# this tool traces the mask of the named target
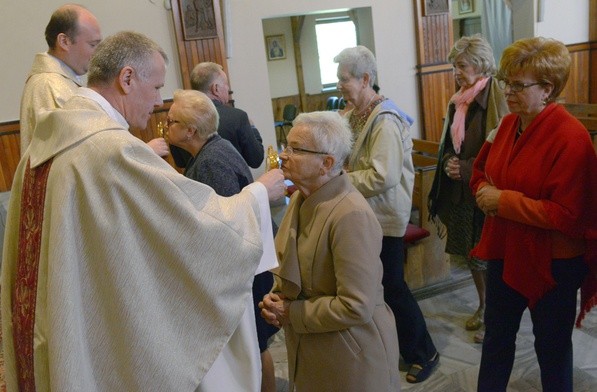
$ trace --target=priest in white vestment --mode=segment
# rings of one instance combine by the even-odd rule
[[[181,176],[142,142],[128,132],[128,126],[145,127],[154,106],[163,104],[158,90],[164,85],[166,56],[159,46],[141,34],[126,32],[107,38],[98,48],[90,64],[89,86],[67,102],[64,108],[42,114],[30,146],[20,163],[13,184],[4,245],[1,284],[2,325],[7,390],[68,391],[195,391],[237,329],[251,293],[251,283],[263,254],[262,232],[267,232],[270,219],[266,201],[282,197],[285,188],[281,171],[271,170],[236,196],[225,198],[217,196],[211,188]]]
[[[29,145],[39,116],[43,111],[62,107],[77,91],[82,84],[83,75],[88,71],[88,67],[91,57],[102,38],[98,20],[91,12],[81,5],[73,4],[65,4],[54,11],[46,28],[45,38],[48,45],[48,51],[36,54],[21,97],[20,116],[20,147],[22,156]],[[149,141],[148,145],[160,156],[167,156],[169,152],[168,147],[163,138],[156,138]]]

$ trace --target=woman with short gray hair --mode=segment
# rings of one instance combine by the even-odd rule
[[[334,174],[339,173],[343,166],[344,162],[350,153],[352,146],[352,134],[348,131],[346,118],[337,116],[336,112],[324,111],[320,112],[315,112],[299,114],[293,122],[293,127],[306,126],[310,128],[312,137],[316,140],[320,149],[326,151],[335,157],[336,164],[332,169]]]
[[[351,132],[345,119],[336,112],[303,113],[296,118],[287,138],[288,146],[280,155],[284,176],[295,184],[298,190],[293,193],[275,241],[280,267],[273,271],[276,276],[274,288],[260,304],[263,317],[273,325],[284,328],[288,357],[290,390],[360,392],[365,391],[394,392],[400,390],[398,366],[398,344],[395,323],[390,309],[384,301],[381,279],[383,269],[379,256],[382,239],[382,232],[376,217],[364,198],[351,183],[342,166],[351,149]]]

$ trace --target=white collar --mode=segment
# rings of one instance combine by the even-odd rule
[[[85,97],[94,101],[99,104],[102,108],[112,119],[116,121],[120,124],[126,129],[128,129],[129,125],[126,120],[121,113],[116,110],[103,96],[94,90],[86,87],[82,87],[78,89],[78,90],[76,95],[80,96]]]

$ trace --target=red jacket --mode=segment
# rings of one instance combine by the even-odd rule
[[[498,202],[498,211],[495,217],[486,217],[481,240],[470,254],[481,259],[504,259],[504,281],[527,298],[531,307],[556,284],[551,274],[551,259],[556,258],[565,258],[594,253],[591,249],[597,239],[597,159],[587,130],[559,104],[549,104],[530,124],[515,143],[515,137],[520,121],[518,115],[510,114],[504,117],[493,143],[486,142],[476,159],[470,184],[474,194],[487,183],[491,183],[503,191]],[[595,258],[586,258],[593,270],[597,269]],[[594,288],[591,294],[594,302]]]

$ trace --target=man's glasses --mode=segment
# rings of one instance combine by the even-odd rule
[[[501,89],[505,91],[507,87],[512,92],[516,93],[520,92],[526,88],[537,85],[541,85],[545,84],[541,82],[537,82],[526,84],[518,82],[509,82],[505,80],[498,80],[498,85]]]
[[[283,149],[283,152],[289,156],[290,156],[296,153],[306,153],[324,155],[330,155],[326,152],[323,152],[305,149],[296,147],[288,146]]]

